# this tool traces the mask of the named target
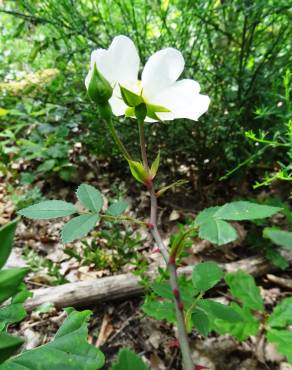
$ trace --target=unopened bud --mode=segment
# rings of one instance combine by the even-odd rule
[[[93,101],[100,105],[103,105],[108,102],[112,95],[113,90],[110,84],[102,75],[98,70],[96,66],[96,64],[94,64],[93,70],[90,82],[89,83],[87,91],[90,98]]]

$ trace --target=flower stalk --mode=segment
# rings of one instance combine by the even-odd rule
[[[191,354],[185,321],[183,303],[182,304],[178,280],[175,257],[170,256],[165,245],[164,244],[158,229],[157,220],[157,196],[154,189],[153,181],[146,183],[146,185],[150,194],[150,223],[151,227],[149,228],[152,236],[156,243],[160,251],[167,266],[170,278],[170,283],[174,298],[176,314],[176,319],[179,343],[181,350],[184,370],[193,370],[194,366]],[[149,171],[145,138],[144,131],[144,122],[139,120],[139,129],[141,150],[141,154],[145,169]]]
[[[124,157],[127,161],[132,159],[129,153],[124,145],[120,139],[117,133],[113,123],[111,114],[109,115],[105,114],[104,116],[102,113],[102,115],[106,122],[109,130],[112,136],[115,143]],[[108,104],[108,106],[110,110],[110,106]]]
[[[139,132],[140,143],[141,153],[143,164],[145,169],[148,174],[149,171],[149,167],[147,155],[146,144],[145,138],[144,121],[142,120],[138,120]]]

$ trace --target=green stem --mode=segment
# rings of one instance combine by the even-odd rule
[[[142,121],[138,120],[139,130],[140,144],[142,159],[144,167],[147,173],[149,172],[149,166],[147,157],[146,146],[145,136],[144,125],[144,121]]]
[[[128,216],[113,216],[104,214],[100,214],[100,217],[105,220],[121,222],[127,221],[133,223],[141,225],[146,226],[146,223],[142,221],[136,219]]]
[[[106,119],[106,124],[107,122],[108,127],[113,138],[120,151],[125,158],[127,160],[131,160],[131,157],[124,145],[118,136],[118,135],[112,121],[112,119],[111,117]]]

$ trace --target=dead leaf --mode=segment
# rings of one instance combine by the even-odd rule
[[[96,347],[99,347],[106,343],[107,340],[112,333],[114,329],[112,324],[111,323],[111,318],[108,316],[110,315],[105,314],[103,318],[98,338],[96,342]]]

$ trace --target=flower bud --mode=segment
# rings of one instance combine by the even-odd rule
[[[93,101],[100,105],[103,105],[108,102],[108,101],[111,97],[112,96],[113,90],[110,84],[102,75],[98,70],[96,66],[96,64],[94,64],[93,71],[90,82],[89,83],[87,91],[90,98]]]

